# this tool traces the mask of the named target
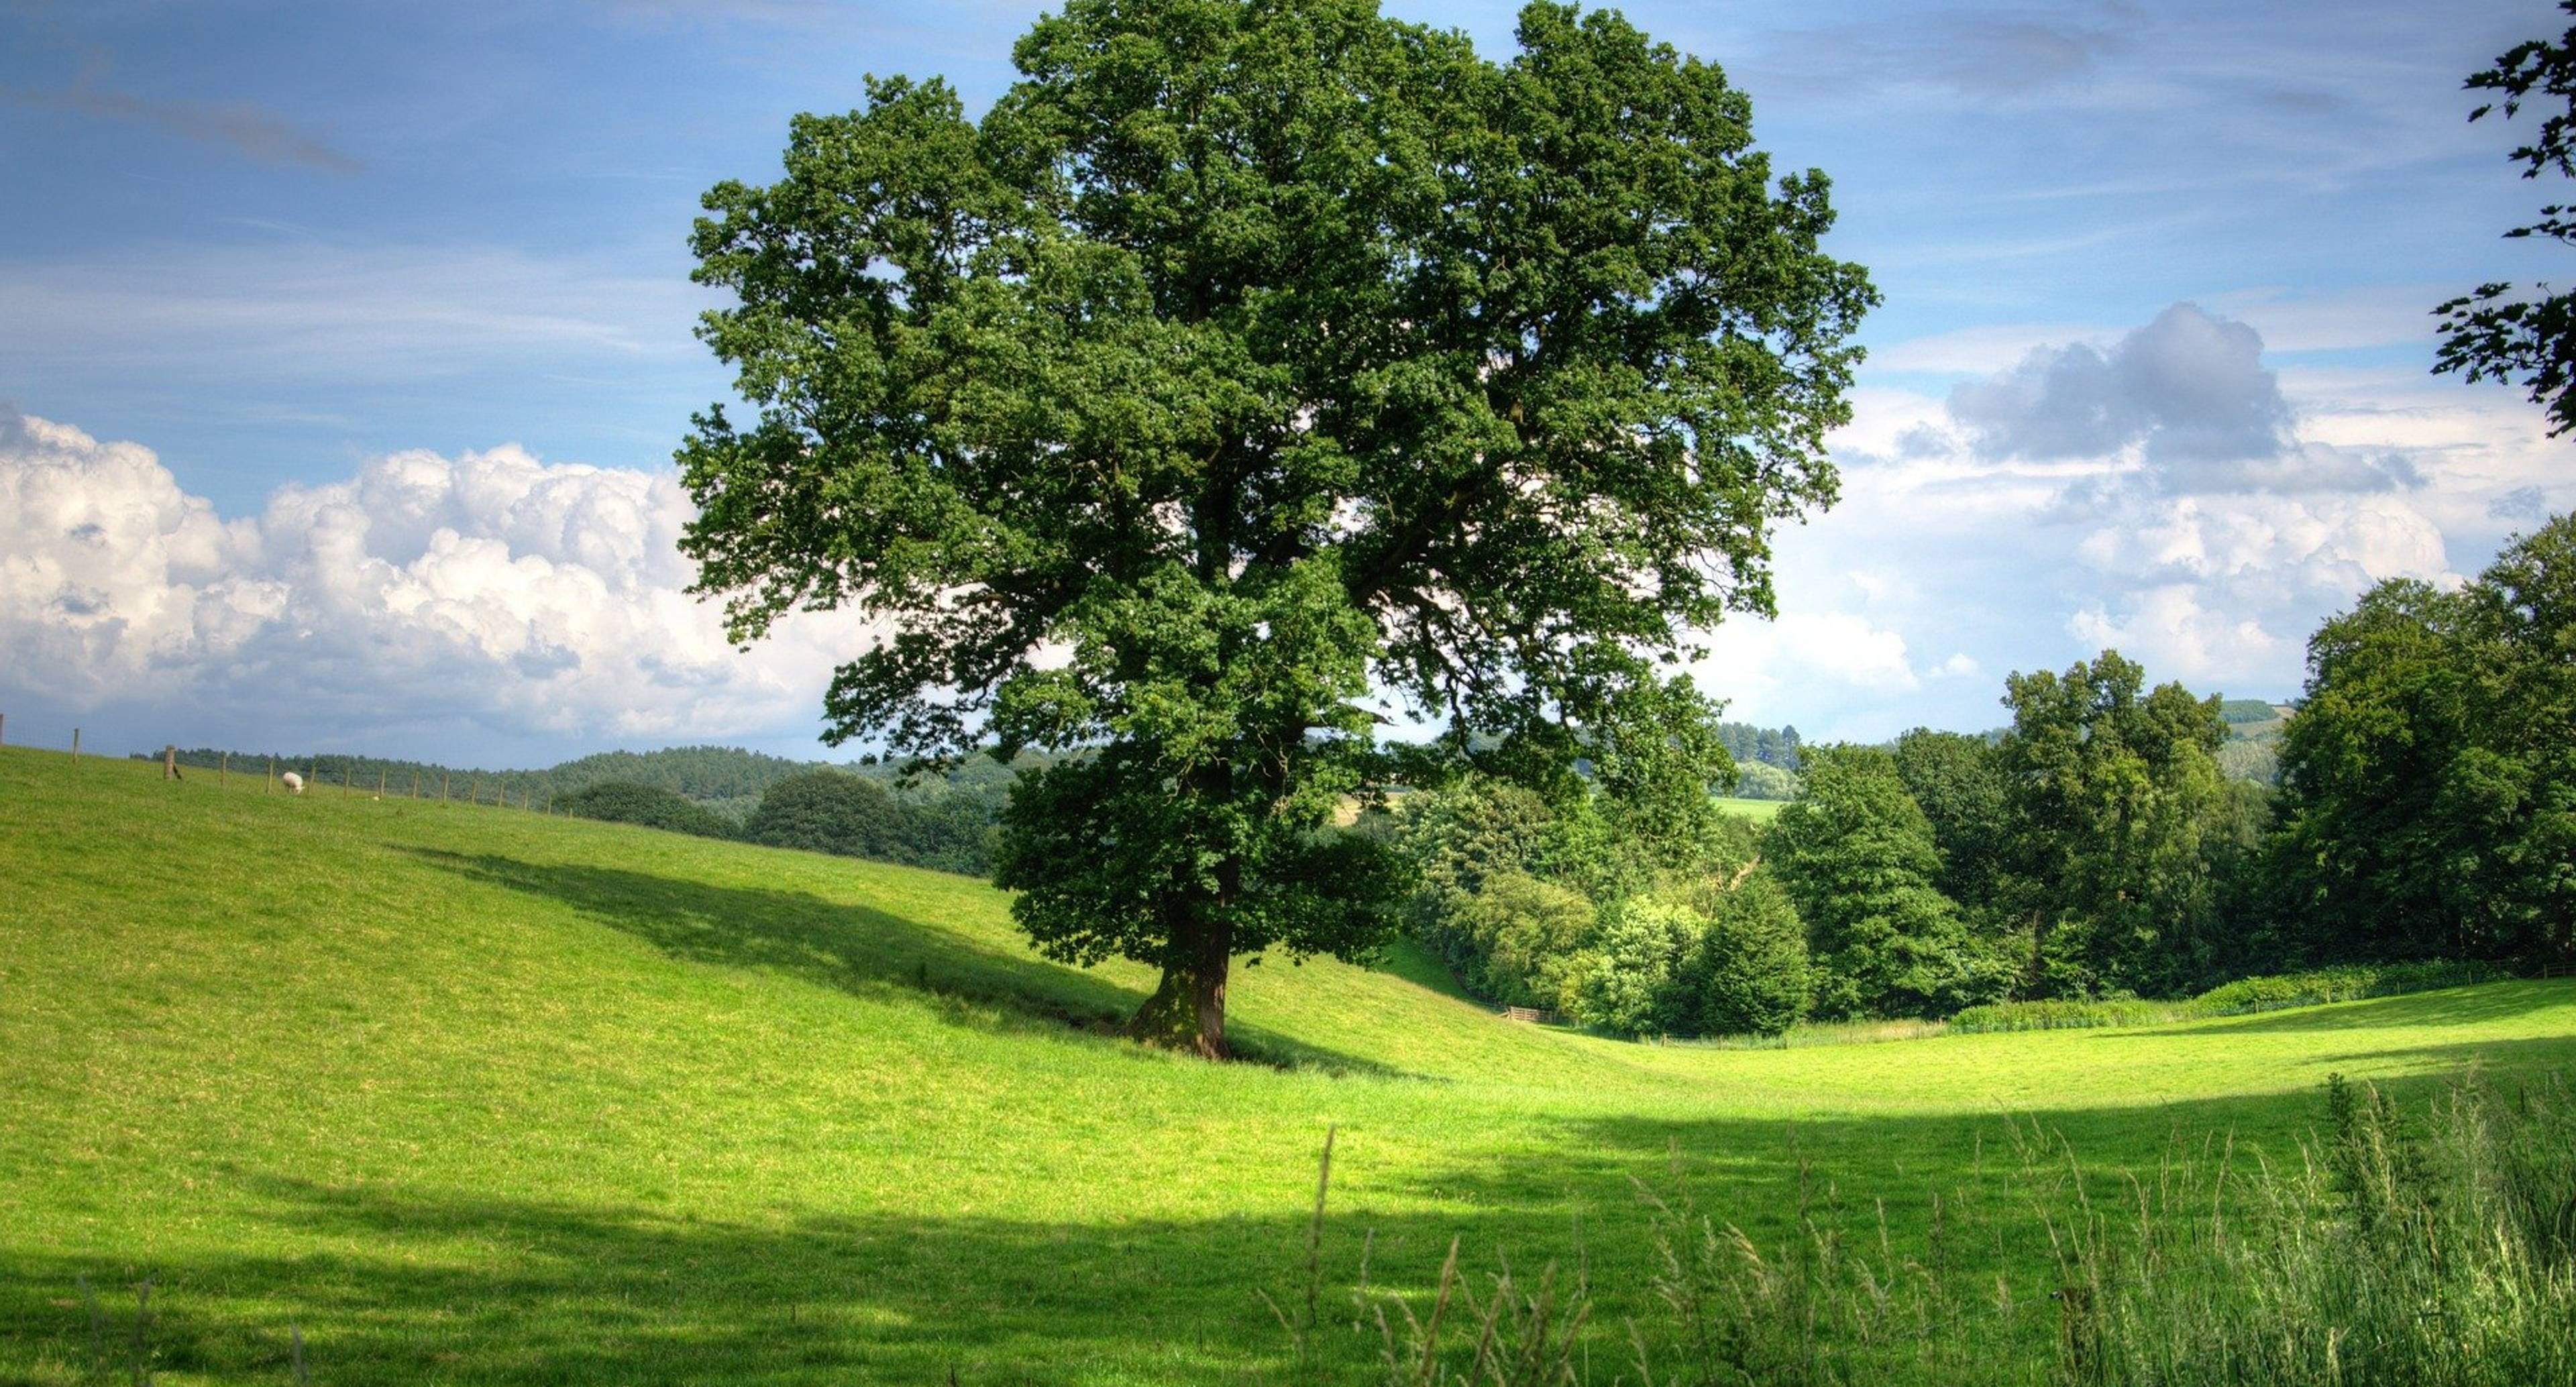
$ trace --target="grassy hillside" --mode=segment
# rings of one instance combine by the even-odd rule
[[[2155,1029],[1998,1035],[1789,1050],[1638,1046],[1501,1021],[1455,995],[1428,959],[1400,952],[1382,970],[1272,958],[1242,971],[1232,997],[1239,1036],[1274,1063],[1213,1066],[1155,1055],[1099,1034],[1151,981],[1135,966],[1071,970],[1027,952],[998,893],[959,877],[483,807],[260,793],[257,780],[162,782],[152,766],[0,749],[0,1381],[74,1382],[91,1349],[81,1278],[111,1292],[109,1330],[123,1343],[134,1281],[155,1278],[150,1339],[162,1384],[287,1379],[289,1324],[304,1335],[319,1383],[928,1382],[1201,1383],[1278,1367],[1286,1340],[1254,1290],[1294,1294],[1323,1131],[1339,1124],[1325,1260],[1348,1268],[1370,1233],[1373,1284],[1427,1285],[1454,1235],[1468,1267],[1585,1257],[1604,1293],[1603,1334],[1647,1273],[1634,1180],[1691,1195],[1766,1241],[1788,1233],[1802,1182],[1917,1237],[1936,1193],[1978,1180],[2016,1114],[2066,1133],[2111,1194],[2121,1164],[2151,1164],[2175,1130],[2230,1129],[2244,1150],[2288,1155],[2328,1071],[2403,1081],[2479,1062],[2505,1074],[2576,1061],[2576,983],[2508,984]],[[2045,1308],[2045,1248],[1972,1251]]]

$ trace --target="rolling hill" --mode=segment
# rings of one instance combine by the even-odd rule
[[[1764,1240],[1787,1236],[1810,1198],[1920,1238],[1937,1192],[1978,1186],[2020,1122],[2064,1134],[2108,1193],[2182,1132],[2228,1131],[2243,1149],[2291,1159],[2329,1071],[2405,1085],[2476,1062],[2505,1075],[2576,1062],[2576,983],[2515,983],[2139,1030],[1987,1035],[1780,1051],[1639,1045],[1503,1021],[1458,996],[1427,958],[1400,948],[1379,968],[1271,957],[1238,973],[1231,1010],[1256,1063],[1208,1065],[1145,1051],[1105,1034],[1152,980],[1133,964],[1071,969],[1028,952],[999,893],[963,877],[507,810],[331,792],[294,798],[196,772],[175,785],[147,765],[9,748],[0,759],[0,1382],[69,1383],[133,1338],[133,1285],[153,1279],[144,1339],[161,1384],[288,1380],[297,1336],[323,1383],[1227,1383],[1281,1368],[1290,1340],[1256,1291],[1295,1303],[1325,1130],[1337,1131],[1323,1263],[1395,1290],[1428,1286],[1454,1236],[1465,1267],[1581,1262],[1600,1289],[1603,1352],[1652,1271],[1639,1190],[1682,1191]],[[2046,1308],[2046,1251],[2002,1246],[1965,1253]]]

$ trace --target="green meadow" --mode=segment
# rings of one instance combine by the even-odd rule
[[[1353,1318],[1346,1286],[1365,1248],[1372,1288],[1421,1292],[1456,1239],[1462,1269],[1585,1267],[1605,1356],[1653,1271],[1644,1194],[1687,1199],[1767,1244],[1790,1236],[1802,1207],[1835,1209],[1901,1243],[1924,1237],[1936,1199],[1978,1198],[2022,1132],[2058,1134],[2108,1198],[2181,1144],[2225,1133],[2236,1159],[2295,1164],[2335,1071],[2409,1095],[2470,1066],[2504,1077],[2564,1069],[2576,1055],[2576,982],[2520,982],[2141,1029],[1974,1035],[1782,1049],[1639,1045],[1504,1021],[1462,997],[1426,957],[1399,949],[1375,969],[1271,956],[1238,971],[1230,1010],[1252,1062],[1216,1065],[1149,1052],[1105,1034],[1152,982],[1142,967],[1066,968],[1026,949],[998,892],[963,877],[507,810],[340,793],[265,794],[257,776],[164,783],[156,765],[0,749],[0,1382],[73,1383],[142,1347],[160,1384],[290,1380],[297,1336],[315,1383],[1176,1383],[1276,1381],[1291,1343],[1260,1291],[1293,1308],[1304,1291],[1318,1148],[1336,1131],[1322,1260],[1328,1321]],[[2054,1270],[2047,1247],[2001,1239],[1962,1253],[2017,1297],[2044,1306]],[[151,1278],[148,1320],[136,1324],[134,1286]]]

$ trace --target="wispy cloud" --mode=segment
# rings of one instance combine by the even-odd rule
[[[0,263],[0,320],[12,325],[0,339],[0,373],[43,374],[47,364],[74,361],[93,371],[141,371],[160,379],[240,379],[247,375],[339,380],[403,379],[500,367],[615,374],[626,365],[698,359],[689,326],[710,297],[676,272],[661,277],[602,269],[594,263],[489,246],[344,246],[299,239],[237,246],[149,246],[89,259]]]
[[[247,157],[270,163],[342,173],[358,172],[365,166],[357,159],[300,130],[275,113],[247,101],[212,103],[155,99],[99,86],[84,79],[64,88],[49,90],[19,90],[8,93],[20,103],[147,125],[202,142],[228,146]]]

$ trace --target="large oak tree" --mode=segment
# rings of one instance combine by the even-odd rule
[[[1385,20],[1369,0],[1073,0],[1018,41],[1019,80],[976,122],[939,80],[870,79],[861,110],[794,120],[781,179],[713,188],[695,235],[699,279],[734,295],[702,328],[756,417],[703,414],[678,455],[701,513],[685,543],[744,643],[794,608],[857,608],[884,636],[838,672],[825,702],[832,737],[878,736],[906,754],[958,754],[982,740],[1089,752],[1022,779],[1006,816],[998,876],[1038,946],[1071,961],[1125,955],[1162,968],[1135,1034],[1220,1055],[1229,960],[1261,949],[1356,955],[1380,938],[1399,888],[1379,847],[1327,829],[1335,806],[1386,774],[1368,700],[1383,695],[1448,731],[1414,758],[1543,782],[1583,757],[1634,797],[1704,790],[1726,765],[1701,698],[1665,666],[1726,612],[1770,610],[1770,529],[1834,498],[1822,436],[1847,418],[1855,323],[1876,297],[1863,271],[1818,251],[1832,218],[1820,173],[1775,175],[1749,136],[1749,103],[1715,67],[1653,43],[1614,14],[1541,4],[1524,10],[1510,61],[1482,60],[1463,37]]]

